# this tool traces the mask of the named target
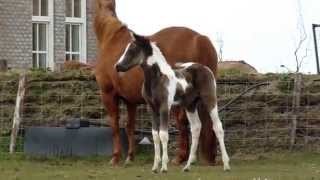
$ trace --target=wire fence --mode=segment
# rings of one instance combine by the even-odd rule
[[[231,153],[256,151],[261,152],[272,151],[276,149],[288,149],[290,145],[290,134],[293,115],[292,113],[293,91],[294,82],[292,76],[288,75],[262,75],[258,77],[245,76],[243,77],[221,77],[218,82],[218,99],[220,108],[241,93],[254,85],[266,81],[268,85],[259,87],[248,92],[219,114],[223,122],[225,130],[226,143]],[[17,151],[23,151],[24,128],[35,126],[42,126],[57,127],[64,126],[67,121],[74,118],[80,118],[101,125],[109,124],[110,120],[101,102],[99,89],[93,78],[81,79],[49,79],[44,78],[36,80],[29,80],[27,84],[27,91],[23,108],[22,117],[23,121],[20,127],[18,142],[17,147]],[[303,80],[304,84],[303,94],[301,96],[301,105],[298,111],[298,123],[296,133],[296,138],[295,149],[309,149],[313,151],[320,151],[320,81],[318,81],[316,76],[304,76]],[[0,152],[7,152],[9,148],[9,142],[18,84],[18,78],[8,80],[0,80]],[[145,130],[151,128],[151,119],[150,110],[146,105],[142,105],[138,108],[136,128]],[[120,127],[125,127],[127,115],[125,106],[121,104]],[[171,127],[175,128],[175,121],[171,120]]]

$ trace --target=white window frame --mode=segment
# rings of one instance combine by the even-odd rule
[[[81,2],[81,17],[66,17],[66,20],[65,24],[71,24],[80,25],[80,39],[79,37],[80,43],[80,62],[83,63],[87,63],[87,30],[86,25],[87,27],[86,14],[86,0],[80,0]],[[75,2],[72,0],[72,10],[73,11],[73,6],[74,6],[73,2]],[[72,12],[72,16],[74,13]]]
[[[72,60],[72,55],[77,55],[79,56],[79,60],[82,61],[83,61],[81,56],[82,52],[81,54],[82,48],[81,50],[82,44],[81,46],[82,38],[83,38],[82,35],[81,30],[82,32],[82,27],[81,29],[82,24],[72,23],[65,23],[65,26],[70,26],[69,37],[70,38],[69,41],[69,51],[66,50],[66,55],[69,55]],[[73,25],[79,26],[79,52],[73,52],[72,49],[73,48],[72,45],[72,38],[73,38],[72,34],[73,30],[72,32],[72,26],[75,26]]]
[[[33,22],[32,25],[33,27],[33,24],[37,24],[36,28],[37,30],[36,37],[37,35],[36,50],[32,50],[32,54],[37,54],[37,66],[39,69],[40,67],[39,55],[38,54],[46,54],[46,63],[45,68],[49,67],[48,66],[47,64],[48,60],[48,43],[49,45],[48,40],[48,23],[40,22]],[[46,25],[46,49],[45,51],[41,50],[39,50],[39,25],[42,24]]]
[[[54,70],[54,0],[48,0],[48,16],[32,16],[32,23],[40,23],[47,24],[47,50],[46,67],[52,69],[50,70]],[[39,6],[41,7],[41,2],[40,0]],[[33,51],[32,53],[37,53],[37,51]]]

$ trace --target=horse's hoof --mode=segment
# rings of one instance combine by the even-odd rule
[[[119,163],[119,158],[114,157],[110,160],[109,164],[112,166],[117,166]]]
[[[174,158],[171,162],[173,165],[178,166],[182,164],[183,163],[183,159],[181,157],[177,157],[175,158]]]
[[[133,160],[132,162],[131,158],[128,157],[125,161],[124,166],[125,164],[125,167],[132,165]]]

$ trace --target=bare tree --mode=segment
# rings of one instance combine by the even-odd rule
[[[298,15],[297,20],[298,38],[297,46],[296,47],[294,52],[296,65],[296,73],[299,73],[301,69],[303,61],[308,57],[308,48],[303,48],[308,38],[308,37],[305,26],[304,20],[301,3],[301,0],[297,0],[297,11]],[[305,51],[303,52],[300,51]],[[302,53],[304,54],[301,54]]]
[[[301,96],[303,88],[303,80],[302,75],[300,72],[302,65],[303,61],[305,60],[308,55],[308,49],[304,46],[307,46],[305,44],[308,38],[305,26],[304,21],[302,10],[301,1],[297,0],[297,6],[298,16],[297,20],[298,36],[298,42],[294,52],[296,65],[296,69],[294,81],[293,97],[292,102],[292,120],[291,124],[290,141],[290,149],[292,150],[296,141],[296,134],[299,116],[300,114],[300,106]]]
[[[223,61],[223,55],[224,41],[221,33],[217,33],[217,42],[219,46],[218,57],[219,62]]]

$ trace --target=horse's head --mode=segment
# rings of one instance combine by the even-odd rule
[[[138,65],[140,65],[146,62],[148,58],[148,57],[152,56],[152,48],[150,40],[145,37],[134,34],[132,34],[133,40],[132,42],[128,44],[123,54],[120,58],[118,62],[116,63],[115,67],[118,72],[125,72],[134,67]]]
[[[116,4],[115,0],[96,0],[96,13],[100,15],[107,16],[111,15],[112,16],[117,17],[116,12]]]

